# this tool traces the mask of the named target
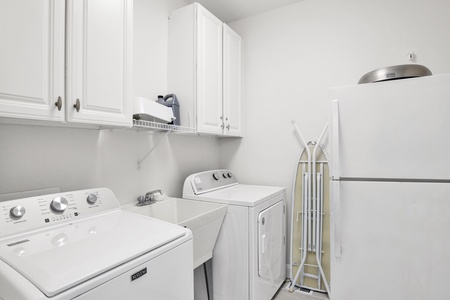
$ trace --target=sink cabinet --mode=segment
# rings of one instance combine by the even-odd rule
[[[0,63],[0,116],[17,119],[37,120],[132,127],[131,87],[132,72],[132,0],[111,0],[107,1],[97,0],[70,0],[66,1],[54,0],[28,0],[14,1],[0,0],[0,9],[3,13],[0,19],[0,38],[6,47],[1,47],[0,52],[2,59]]]
[[[168,91],[177,94],[180,105],[181,126],[196,128],[198,133],[211,134],[221,136],[242,136],[241,124],[242,120],[241,81],[241,55],[242,39],[230,28],[224,24],[216,17],[197,2],[172,12],[169,19],[168,79]]]

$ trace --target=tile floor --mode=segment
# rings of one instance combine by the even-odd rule
[[[277,293],[272,300],[328,300],[328,298],[326,294],[311,291],[310,293],[299,291],[297,287],[292,294],[290,293],[288,289],[288,284],[290,283],[286,283],[280,289]]]

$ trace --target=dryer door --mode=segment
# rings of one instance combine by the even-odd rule
[[[284,265],[280,263],[285,255],[284,250],[284,222],[283,218],[284,212],[284,203],[281,201],[260,212],[258,216],[258,275],[263,278],[268,279],[272,281],[277,280],[280,276],[284,276]]]

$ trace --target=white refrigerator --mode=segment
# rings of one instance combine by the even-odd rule
[[[450,283],[450,74],[333,88],[328,91],[331,102],[330,120],[331,216],[331,273],[330,284],[332,300],[407,300],[450,299],[450,292],[446,289]]]

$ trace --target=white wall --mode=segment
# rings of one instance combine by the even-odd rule
[[[415,62],[426,66],[435,74],[450,73],[450,41],[448,37],[450,2],[441,0],[381,0],[377,1],[355,0],[305,0],[292,5],[260,15],[241,20],[229,25],[244,38],[244,86],[244,115],[245,137],[241,140],[221,140],[221,166],[233,170],[240,181],[255,184],[285,186],[291,199],[292,179],[301,146],[291,121],[295,118],[307,141],[317,140],[327,120],[327,87],[356,84],[362,75],[374,69],[392,65],[409,63],[406,52],[414,52],[417,56]]]
[[[181,196],[184,179],[191,173],[219,167],[219,145],[215,138],[179,135],[169,135],[122,130],[105,131],[51,127],[11,125],[1,124],[0,129],[0,194],[53,187],[59,187],[64,191],[104,186],[112,189],[122,203],[135,201],[136,197],[154,189],[162,189],[171,196]],[[167,94],[167,58],[167,45],[168,15],[171,10],[187,4],[181,0],[134,0],[134,84],[135,96],[144,96],[153,100],[159,94]],[[160,139],[162,140],[143,164],[141,170],[136,169],[137,163]]]
[[[134,0],[134,66],[134,76],[133,87],[135,95],[144,97],[155,100],[158,94],[166,94],[167,84],[167,77],[168,19],[170,12],[188,4],[182,0]]]

